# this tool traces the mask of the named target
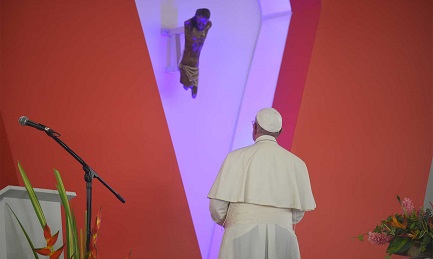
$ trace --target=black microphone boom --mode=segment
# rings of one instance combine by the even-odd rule
[[[24,126],[28,126],[33,127],[39,130],[46,132],[46,134],[52,138],[60,145],[70,154],[82,165],[85,172],[86,190],[86,204],[87,211],[86,218],[87,222],[86,227],[87,236],[86,245],[86,251],[89,252],[90,250],[91,228],[92,202],[92,182],[93,178],[97,179],[108,189],[123,203],[126,201],[117,193],[92,169],[74,152],[63,142],[58,138],[60,134],[49,128],[44,125],[36,123],[31,121],[25,116],[21,116],[19,119],[19,123]]]
[[[44,125],[37,123],[34,122],[30,120],[25,116],[21,116],[19,119],[19,123],[23,126],[29,126],[45,132],[47,133],[54,132],[53,130]]]

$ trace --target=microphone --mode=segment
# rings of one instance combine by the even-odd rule
[[[23,126],[29,126],[45,132],[48,133],[54,133],[56,132],[46,126],[42,124],[36,123],[30,120],[25,116],[21,116],[19,119],[19,123]]]

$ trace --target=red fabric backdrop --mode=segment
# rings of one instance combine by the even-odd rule
[[[18,124],[17,119],[24,114],[31,119],[48,125],[62,134],[62,139],[128,201],[123,205],[95,179],[94,186],[94,209],[103,206],[103,217],[99,247],[103,258],[123,258],[132,247],[134,258],[201,258],[163,112],[138,16],[133,1],[106,1],[102,3],[64,3],[21,1],[0,1],[1,50],[0,105],[0,147],[1,155],[0,188],[10,184],[20,184],[15,162],[21,161],[33,184],[38,187],[54,189],[56,184],[51,168],[60,169],[68,190],[78,192],[74,204],[80,226],[85,206],[85,186],[80,165],[57,144],[43,133]],[[399,209],[395,198],[396,194],[412,198],[418,207],[422,205],[432,154],[432,95],[432,3],[407,1],[358,1],[330,0],[316,1],[292,0],[293,15],[274,105],[292,125],[287,125],[281,140],[282,145],[290,148],[307,162],[318,207],[316,211],[308,213],[297,229],[303,258],[383,258],[386,248],[352,241],[351,237],[371,229],[383,218]]]
[[[142,30],[134,1],[68,2],[0,1],[1,33],[1,85],[0,108],[3,123],[0,127],[2,157],[0,187],[17,183],[16,161],[20,160],[34,187],[55,189],[54,167],[60,171],[68,191],[75,191],[78,196],[73,201],[79,226],[83,226],[86,192],[82,169],[79,163],[56,143],[42,132],[18,125],[18,118],[24,115],[35,121],[46,124],[63,135],[61,139],[90,165],[102,178],[127,200],[124,205],[97,180],[93,181],[93,216],[102,205],[102,222],[98,244],[101,258],[125,258],[132,248],[133,258],[200,258],[199,250],[169,133]]]
[[[373,229],[380,220],[399,210],[396,195],[413,199],[417,207],[423,205],[432,155],[433,84],[432,75],[432,2],[390,1],[363,1],[323,0],[318,27],[311,56],[307,50],[294,56],[285,54],[273,106],[282,110],[286,121],[285,128],[294,128],[294,133],[281,139],[282,144],[304,159],[309,167],[310,176],[317,203],[316,211],[308,213],[297,228],[302,258],[384,258],[386,247],[352,241],[352,237]],[[286,53],[293,53],[298,45],[308,48],[311,41],[309,28],[314,27],[318,3],[292,0],[294,20],[298,12],[306,15],[302,21],[292,20],[291,26],[309,26],[301,38],[290,38],[292,31],[303,31],[303,27],[290,29]],[[287,110],[288,106],[300,109],[298,114],[292,109]],[[297,9],[297,2],[302,2],[302,9]],[[304,67],[309,61],[308,74]],[[300,99],[297,95],[303,91]]]

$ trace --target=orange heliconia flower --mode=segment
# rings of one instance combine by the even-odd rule
[[[392,216],[392,221],[390,222],[392,226],[403,229],[406,229],[407,225],[407,221],[406,217],[404,217],[404,221],[403,224],[399,222],[398,221],[395,216]]]
[[[58,249],[54,251],[53,252],[53,247],[54,245],[57,241],[59,233],[59,230],[56,234],[52,235],[51,236],[51,231],[48,225],[46,224],[45,223],[44,230],[44,235],[47,244],[46,247],[34,249],[35,252],[41,255],[48,256],[52,259],[58,259],[63,251],[65,244],[64,244]]]
[[[100,227],[101,224],[102,208],[100,208],[97,215],[93,228],[92,227],[91,241],[89,253],[89,259],[96,259],[98,255],[96,244]]]

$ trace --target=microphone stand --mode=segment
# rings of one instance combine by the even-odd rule
[[[86,227],[87,233],[86,248],[86,252],[89,252],[90,248],[91,228],[92,200],[92,182],[93,178],[97,179],[107,188],[123,203],[126,201],[117,193],[91,168],[74,152],[63,142],[58,138],[60,134],[50,129],[46,129],[46,134],[55,140],[59,144],[69,153],[82,165],[85,172],[84,179],[86,183],[86,196],[87,218],[87,223]]]

